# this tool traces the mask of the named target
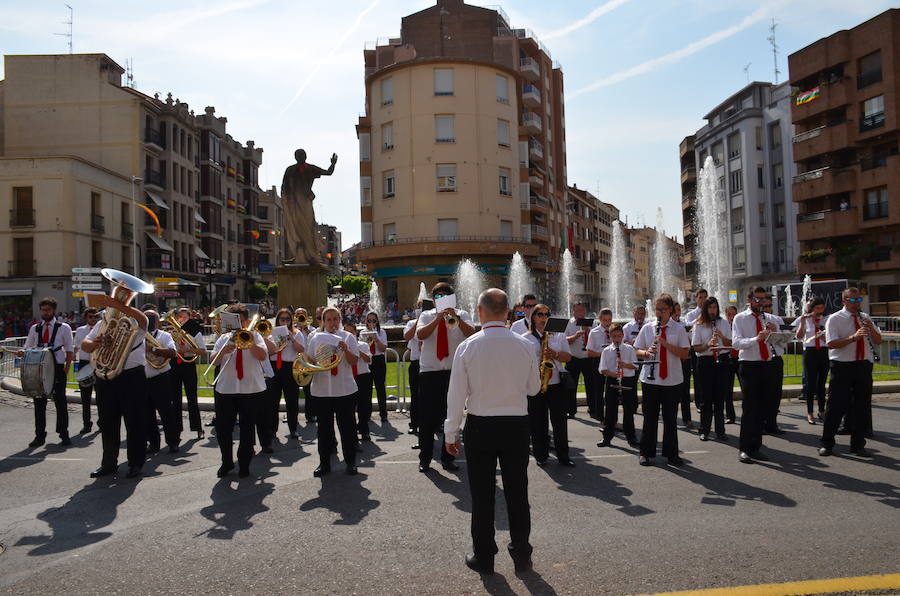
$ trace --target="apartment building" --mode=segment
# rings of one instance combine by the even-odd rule
[[[261,219],[260,228],[259,276],[261,281],[268,283],[276,282],[275,267],[283,261],[285,250],[285,237],[282,232],[284,219],[283,199],[278,193],[277,189],[274,185],[269,189],[259,193],[259,211]]]
[[[697,174],[697,161],[694,149],[695,135],[689,135],[683,139],[679,145],[679,150],[681,181],[681,189],[683,224],[684,254],[684,274],[690,288],[699,287],[697,258],[695,252],[696,231],[695,226]]]
[[[619,219],[619,210],[613,205],[601,201],[589,192],[572,185],[567,189],[568,239],[568,247],[572,254],[578,270],[575,282],[575,299],[590,305],[589,310],[597,310],[606,303],[609,284],[609,269],[612,247],[612,223]]]
[[[341,235],[336,226],[325,224],[317,224],[317,228],[318,240],[320,248],[320,255],[323,263],[328,269],[328,275],[333,276],[341,276],[341,260],[342,250]]]

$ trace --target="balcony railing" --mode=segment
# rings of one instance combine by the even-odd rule
[[[540,78],[540,67],[537,61],[529,57],[520,59],[520,72],[527,78],[533,80]]]
[[[121,227],[121,235],[122,239],[127,240],[131,240],[133,237],[133,224],[125,222],[122,222]]]
[[[30,227],[35,225],[35,209],[12,209],[10,212],[10,227]]]
[[[795,144],[800,143],[813,138],[820,136],[827,127],[827,125],[822,125],[822,126],[803,132],[793,136],[793,143]]]
[[[31,277],[36,275],[36,260],[20,260],[12,260],[8,261],[9,267],[9,277]]]
[[[414,237],[402,238],[392,237],[387,240],[360,244],[360,248],[365,248],[383,246],[389,246],[403,244],[420,244],[436,242],[508,242],[523,243],[528,241],[524,238],[512,236],[460,236],[425,237]]]
[[[150,169],[145,170],[144,183],[146,185],[153,185],[165,189],[165,175],[161,172]]]
[[[864,132],[878,128],[883,127],[885,123],[885,116],[884,112],[880,112],[863,117],[860,121],[859,131]]]
[[[91,214],[91,232],[103,233],[105,230],[105,224],[104,217],[96,214]]]
[[[793,183],[799,183],[804,182],[821,178],[824,176],[824,172],[830,168],[827,165],[826,167],[820,168],[813,170],[797,175],[793,177]]]
[[[531,225],[531,233],[533,237],[537,235],[542,236],[549,237],[548,229],[544,226],[540,225]]]
[[[539,89],[533,85],[527,84],[523,86],[522,93],[523,101],[528,105],[538,105],[541,101],[541,94]]]
[[[162,133],[158,130],[153,128],[145,128],[144,135],[144,142],[154,144],[164,149],[166,146],[165,142],[165,138]]]
[[[537,195],[531,194],[527,200],[522,200],[520,203],[520,207],[526,210],[530,208],[535,206],[544,208],[549,210],[550,206],[549,201],[545,198],[541,197]]]

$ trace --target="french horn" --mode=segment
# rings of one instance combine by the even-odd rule
[[[339,350],[337,346],[333,346],[328,344],[320,344],[317,348],[314,356],[316,363],[310,362],[306,353],[299,353],[293,364],[292,371],[295,380],[299,386],[308,386],[314,375],[318,373],[330,371],[339,365],[343,359],[343,352]],[[325,362],[327,364],[319,364]]]

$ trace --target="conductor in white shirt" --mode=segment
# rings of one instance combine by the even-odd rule
[[[448,394],[448,414],[444,426],[446,450],[456,457],[460,449],[459,435],[465,408],[468,412],[464,433],[469,485],[472,498],[472,523],[473,554],[465,557],[466,566],[483,573],[493,573],[495,555],[498,551],[494,529],[496,468],[499,461],[508,514],[511,542],[508,549],[517,571],[526,571],[531,568],[530,513],[527,490],[527,467],[529,456],[529,422],[527,396],[540,393],[540,381],[536,356],[526,339],[504,327],[508,311],[508,297],[502,290],[492,288],[480,294],[478,306],[482,329],[462,342],[456,349]]]

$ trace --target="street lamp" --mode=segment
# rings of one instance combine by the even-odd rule
[[[216,268],[212,263],[212,261],[207,261],[204,268],[204,272],[208,277],[209,290],[208,295],[209,304],[210,308],[214,308],[214,298],[213,293],[214,289],[213,278],[216,272]]]
[[[131,176],[132,194],[131,210],[132,228],[132,248],[133,268],[135,277],[140,277],[140,272],[138,264],[137,249],[137,240],[138,226],[136,220],[135,208],[136,196],[136,184],[139,184],[143,182],[142,178],[135,176]]]

